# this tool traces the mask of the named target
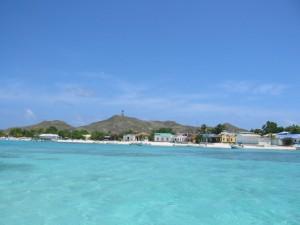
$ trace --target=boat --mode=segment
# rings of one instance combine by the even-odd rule
[[[143,143],[139,142],[132,142],[128,145],[142,146],[143,146]]]
[[[243,145],[237,144],[232,144],[231,147],[231,149],[242,149],[245,147]]]
[[[295,150],[300,150],[300,144],[297,144],[293,146],[297,149]]]

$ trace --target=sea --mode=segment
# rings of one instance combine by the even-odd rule
[[[46,142],[0,141],[0,225],[300,225],[300,151],[245,150],[212,149],[188,147],[163,147],[96,144],[79,144]]]

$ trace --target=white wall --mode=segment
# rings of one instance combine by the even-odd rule
[[[260,136],[258,135],[252,135],[238,134],[236,138],[236,142],[239,144],[250,144],[257,145],[259,142]]]

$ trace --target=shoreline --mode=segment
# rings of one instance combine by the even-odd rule
[[[113,141],[104,141],[82,140],[76,140],[69,139],[65,140],[52,140],[52,142],[63,143],[94,144],[105,144],[126,145],[145,146],[168,147],[188,147],[205,148],[228,149],[232,149],[231,144],[223,143],[202,143],[198,144],[192,143],[177,143],[161,142],[141,141],[135,142]],[[292,146],[268,146],[248,145],[243,145],[243,147],[238,149],[241,150],[269,150],[290,151],[297,151],[296,147]],[[13,141],[36,141],[30,138],[0,138],[0,140]]]

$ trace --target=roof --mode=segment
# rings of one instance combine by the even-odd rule
[[[260,135],[258,134],[253,133],[249,132],[239,132],[241,133],[237,134],[237,136],[241,136],[256,137],[260,137]]]
[[[288,132],[283,132],[276,134],[276,137],[280,139],[290,138],[293,139],[300,139],[300,134],[292,134]]]
[[[174,135],[170,133],[155,133],[155,136],[166,137],[173,137]]]
[[[281,132],[276,134],[279,135],[284,135],[291,134],[289,132],[285,131]]]
[[[207,133],[209,134],[203,134],[202,136],[206,138],[217,138],[221,136],[217,134],[211,134]]]
[[[150,134],[146,132],[141,132],[137,134],[135,135],[137,136],[150,136]]]
[[[225,135],[234,136],[235,134],[236,133],[226,132],[228,131],[224,131],[219,134],[221,135]]]
[[[54,134],[40,134],[39,137],[57,137],[60,135]]]
[[[124,134],[126,135],[122,135],[125,136],[137,136],[134,134]]]
[[[179,137],[189,137],[187,136],[189,135],[185,134],[179,133],[181,134],[177,134],[174,136]]]

